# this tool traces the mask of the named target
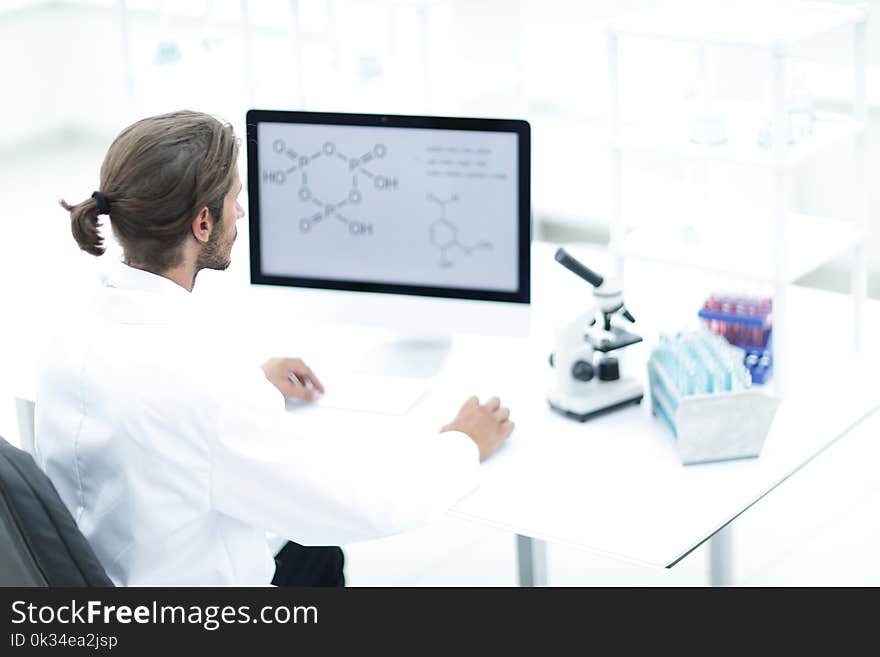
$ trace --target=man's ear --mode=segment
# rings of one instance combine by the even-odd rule
[[[209,208],[204,207],[193,220],[191,228],[194,236],[199,243],[206,243],[210,236],[213,227],[213,223],[211,220]]]

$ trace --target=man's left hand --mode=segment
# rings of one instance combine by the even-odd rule
[[[286,398],[294,398],[307,401],[312,401],[318,398],[324,391],[323,385],[308,366],[300,358],[273,358],[263,363],[262,368],[266,377],[282,394]]]

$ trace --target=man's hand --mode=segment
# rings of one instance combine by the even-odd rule
[[[509,420],[510,410],[502,406],[498,397],[491,397],[486,403],[481,405],[477,397],[471,397],[464,403],[455,419],[450,423],[444,426],[440,431],[459,431],[468,435],[478,446],[481,462],[493,453],[500,443],[510,435],[514,427],[514,423]]]
[[[324,387],[312,371],[300,358],[273,358],[263,363],[262,368],[266,377],[282,394],[286,398],[294,398],[307,401],[315,400],[318,396],[324,392]]]

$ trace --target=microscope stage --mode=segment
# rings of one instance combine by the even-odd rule
[[[585,334],[584,338],[593,348],[596,352],[606,353],[638,343],[642,341],[642,337],[617,326],[612,326],[610,331],[603,331],[595,335],[588,332]]]

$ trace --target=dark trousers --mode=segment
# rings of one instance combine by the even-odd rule
[[[344,555],[340,547],[306,547],[290,541],[275,556],[276,571],[271,584],[281,587],[344,587],[345,583],[344,572]]]

